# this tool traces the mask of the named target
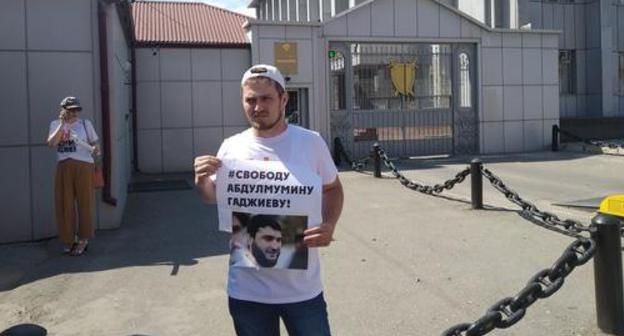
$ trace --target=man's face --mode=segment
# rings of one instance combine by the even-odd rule
[[[269,226],[261,227],[257,232],[253,241],[252,250],[254,256],[261,267],[273,267],[276,263],[280,254],[282,243],[282,235],[280,230],[276,230]]]
[[[284,113],[288,97],[287,93],[280,96],[277,90],[269,79],[260,78],[258,79],[249,80],[242,86],[242,104],[247,118],[251,126],[255,129],[262,132],[269,132],[273,130],[278,129],[285,124],[284,117]]]

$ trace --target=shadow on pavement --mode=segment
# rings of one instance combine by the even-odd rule
[[[62,274],[72,273],[91,272],[129,267],[163,265],[171,265],[171,276],[175,276],[180,270],[180,266],[192,266],[198,263],[199,258],[229,254],[228,247],[229,234],[218,231],[216,207],[203,204],[195,192],[191,190],[181,191],[153,192],[129,194],[121,229],[98,231],[95,238],[90,242],[89,249],[81,258],[62,255],[61,246],[56,239],[38,242],[0,246],[0,291],[6,291],[32,282]]]

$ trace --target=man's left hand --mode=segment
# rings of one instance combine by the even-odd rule
[[[330,223],[325,222],[320,225],[321,226],[310,228],[304,231],[304,242],[306,246],[311,247],[322,247],[329,246],[333,240],[332,238],[335,225]]]

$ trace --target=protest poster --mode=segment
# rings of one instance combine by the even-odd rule
[[[222,165],[217,174],[217,200],[219,219],[219,230],[233,232],[230,244],[230,265],[237,267],[300,269],[307,269],[308,249],[303,242],[303,234],[307,227],[319,225],[321,221],[321,181],[318,175],[310,174],[310,170],[295,166],[287,166],[278,161],[267,161],[223,159]]]

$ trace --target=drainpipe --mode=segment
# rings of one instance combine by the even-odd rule
[[[102,161],[105,184],[102,191],[102,197],[104,202],[113,206],[117,206],[117,200],[111,196],[111,162],[112,158],[111,149],[111,137],[110,118],[109,87],[108,64],[107,31],[107,19],[104,5],[98,0],[98,22],[100,77],[101,103],[102,135],[102,148],[103,154]]]
[[[135,44],[132,40],[130,49],[131,57],[131,95],[132,103],[131,101],[132,124],[133,155],[133,159],[132,166],[134,171],[137,172],[139,171],[138,160],[138,146],[137,123],[137,97],[136,74],[136,59]]]

